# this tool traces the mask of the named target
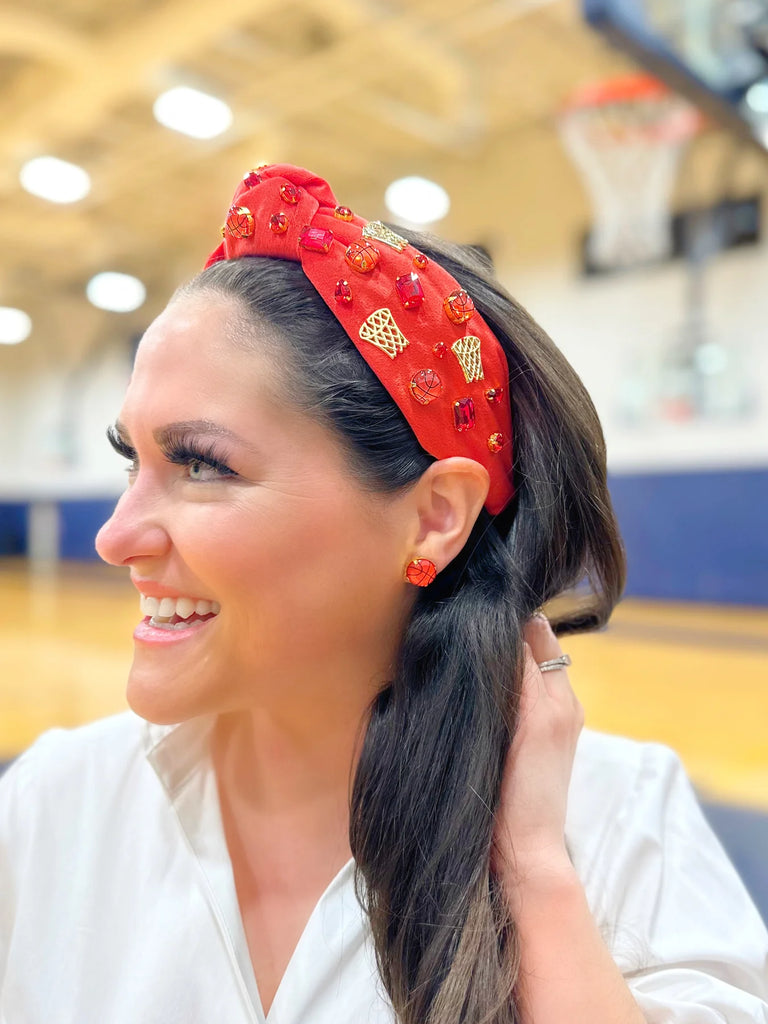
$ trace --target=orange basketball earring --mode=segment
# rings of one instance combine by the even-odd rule
[[[434,582],[437,574],[437,568],[434,562],[426,558],[417,558],[408,563],[405,572],[405,580],[417,586],[425,587]]]

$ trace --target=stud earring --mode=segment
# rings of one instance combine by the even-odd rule
[[[426,558],[417,558],[408,563],[405,572],[405,580],[416,586],[425,587],[433,583],[436,578],[437,572],[437,568],[434,562]]]

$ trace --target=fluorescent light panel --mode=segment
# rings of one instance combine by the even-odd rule
[[[219,99],[203,92],[186,86],[179,86],[166,91],[157,98],[153,106],[154,115],[157,121],[164,126],[198,139],[212,138],[224,132],[231,126],[233,118],[232,111],[226,103]]]
[[[31,319],[27,313],[19,309],[11,307],[0,307],[0,344],[14,345],[24,341],[31,334],[32,324]]]
[[[90,192],[91,184],[90,176],[83,168],[55,157],[46,155],[34,158],[23,165],[20,171],[20,180],[23,187],[30,193],[55,203],[72,203],[84,198]]]
[[[102,272],[94,276],[88,283],[86,287],[86,293],[89,300],[96,307],[113,312],[130,312],[138,308],[144,303],[146,296],[146,288],[140,280],[130,275],[114,272]]]
[[[385,202],[387,207],[394,216],[403,221],[413,225],[425,225],[434,223],[445,217],[450,208],[450,198],[446,190],[436,183],[420,176],[408,176],[392,182],[387,188],[385,194]]]

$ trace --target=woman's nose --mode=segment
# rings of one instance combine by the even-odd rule
[[[95,543],[97,553],[107,563],[118,566],[126,565],[136,559],[163,556],[170,549],[171,541],[165,526],[158,501],[153,499],[144,489],[140,490],[136,480],[119,499],[112,515],[98,531]]]

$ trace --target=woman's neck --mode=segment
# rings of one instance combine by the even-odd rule
[[[289,710],[260,708],[220,716],[215,726],[212,750],[228,846],[241,867],[278,885],[293,878],[297,861],[310,850],[318,876],[330,879],[351,856],[348,837],[350,789],[365,728],[370,694],[361,694],[357,702],[328,700],[301,713],[294,707]]]

